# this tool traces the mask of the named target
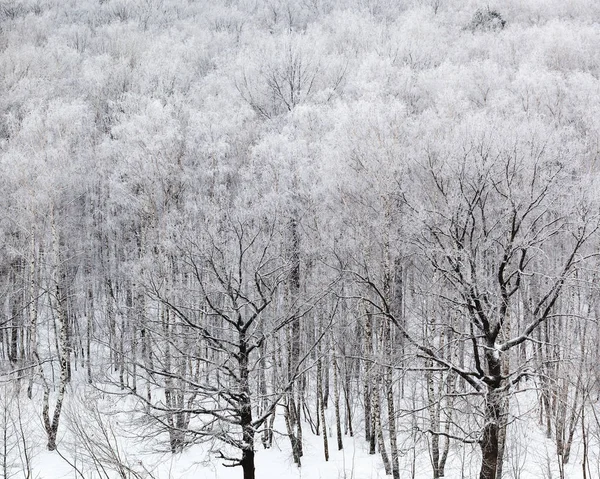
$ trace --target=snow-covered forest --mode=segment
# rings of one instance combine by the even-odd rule
[[[0,0],[0,478],[31,479],[327,478],[598,479],[600,469],[600,2],[587,0]]]

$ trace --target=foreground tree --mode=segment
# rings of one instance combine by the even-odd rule
[[[277,223],[264,220],[227,218],[218,229],[218,236],[207,229],[196,239],[184,243],[170,265],[168,276],[176,281],[153,277],[151,296],[157,300],[162,314],[162,330],[152,333],[164,354],[150,368],[146,362],[137,366],[146,370],[148,380],[163,387],[165,400],[150,401],[142,397],[149,407],[156,422],[170,431],[173,453],[190,443],[216,440],[219,445],[215,445],[218,456],[226,461],[225,466],[242,466],[244,479],[254,479],[255,435],[272,415],[281,398],[289,391],[312,348],[296,362],[293,374],[280,382],[265,384],[265,369],[277,367],[272,361],[276,354],[265,355],[265,351],[275,348],[274,339],[290,322],[300,320],[313,303],[296,301],[287,309],[279,301],[285,284],[294,268],[279,248]],[[260,414],[254,415],[260,404]]]
[[[483,455],[479,479],[497,479],[501,470],[504,436],[507,422],[509,390],[531,373],[523,356],[508,362],[511,351],[527,342],[541,325],[556,318],[555,307],[574,272],[586,259],[585,244],[598,229],[598,217],[583,196],[574,198],[565,194],[565,187],[576,173],[557,145],[542,144],[533,139],[515,141],[511,150],[486,135],[472,140],[457,158],[429,151],[424,171],[419,172],[425,193],[422,208],[411,205],[422,224],[413,240],[431,275],[444,283],[444,292],[436,299],[465,318],[458,327],[457,344],[462,341],[469,352],[461,361],[456,361],[418,339],[393,312],[382,287],[367,274],[360,276],[377,294],[377,300],[370,303],[396,325],[420,354],[455,373],[473,388],[481,399],[478,440]]]

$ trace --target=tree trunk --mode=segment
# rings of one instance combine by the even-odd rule
[[[440,439],[438,434],[436,434],[440,426],[439,413],[439,406],[436,402],[442,398],[436,398],[433,376],[431,359],[427,358],[425,361],[425,375],[428,407],[430,420],[430,427],[432,431],[430,449],[433,472],[433,479],[439,479],[441,476],[439,468],[440,458],[440,450],[439,445]]]
[[[373,423],[372,419],[373,415],[371,398],[372,394],[371,380],[372,358],[372,314],[366,310],[364,333],[364,354],[366,359],[364,367],[363,389],[364,405],[365,431],[365,439],[369,444],[369,454],[375,454],[375,436]]]
[[[297,378],[292,386],[288,395],[286,418],[286,424],[292,447],[295,462],[300,467],[300,459],[303,455],[302,446],[301,401],[301,394],[298,390],[302,378]],[[292,305],[296,301],[300,294],[300,286],[301,282],[300,273],[300,236],[295,215],[290,221],[289,225],[290,239],[290,257],[292,264],[292,269],[289,281],[288,296],[288,302]],[[294,317],[288,330],[289,334],[288,375],[288,381],[292,381],[297,373],[297,369],[300,359],[300,337],[301,333],[300,324],[300,318]]]
[[[485,424],[481,441],[482,459],[482,464],[480,474],[480,479],[497,479],[497,469],[499,457],[499,429],[501,405],[501,393],[495,388],[489,386],[485,400]]]
[[[88,384],[92,384],[92,372],[91,349],[91,342],[93,325],[94,307],[94,297],[92,288],[90,287],[88,290],[88,309],[87,314],[86,337],[86,366],[87,380]]]
[[[242,430],[242,444],[243,442],[241,464],[243,471],[243,479],[255,479],[254,446],[254,429],[252,423],[253,419],[252,415],[251,392],[249,382],[249,364],[247,339],[244,332],[240,329],[239,334],[239,353],[238,357],[240,381],[240,423]]]
[[[334,398],[335,419],[336,425],[337,444],[338,450],[342,450],[343,446],[341,425],[340,410],[340,405],[339,382],[337,366],[337,359],[334,351],[332,357],[333,376]]]
[[[52,210],[51,222],[54,257],[54,280],[55,298],[54,305],[59,321],[59,332],[58,351],[60,370],[60,379],[58,395],[51,421],[50,419],[49,404],[49,395],[50,389],[47,383],[45,386],[42,416],[48,439],[47,448],[50,452],[56,450],[56,442],[58,429],[66,387],[69,380],[69,358],[67,322],[66,300],[61,282],[65,280],[62,272],[59,239],[56,227],[54,215]]]
[[[39,290],[37,281],[38,277],[37,272],[35,235],[32,233],[31,242],[30,277],[30,284],[29,299],[30,303],[29,320],[29,339],[30,343],[29,348],[31,357],[34,363],[34,368],[30,377],[27,392],[28,399],[31,399],[33,394],[33,382],[35,371],[35,365],[41,367],[38,353],[37,340],[38,301],[38,292]]]
[[[243,449],[242,454],[241,464],[243,471],[243,479],[255,479],[255,470],[254,457],[255,453],[254,450],[248,449]]]
[[[387,403],[388,423],[390,446],[390,457],[393,479],[400,479],[400,474],[398,456],[396,421],[396,416],[393,392],[393,382],[392,378],[393,370],[391,366],[385,365],[383,373],[383,387]],[[387,354],[388,359],[391,355],[392,349],[391,329],[392,325],[389,321],[385,321],[382,325],[383,329],[383,349]]]
[[[388,454],[387,453],[384,439],[382,423],[381,422],[381,418],[380,397],[379,390],[380,382],[378,377],[374,391],[373,412],[374,410],[374,426],[376,430],[377,441],[382,459],[386,475],[392,475],[392,469]]]
[[[353,421],[351,402],[350,396],[351,392],[351,375],[352,363],[349,358],[348,359],[344,353],[344,388],[345,410],[346,419],[345,424],[345,433],[349,434],[351,438],[354,436],[353,425],[352,419]]]
[[[327,428],[325,414],[325,409],[323,387],[322,372],[322,360],[319,356],[317,363],[317,401],[319,418],[322,425],[323,445],[324,456],[326,463],[329,458],[329,448],[327,434]],[[320,356],[321,351],[321,347],[319,346],[318,348]]]
[[[288,394],[287,402],[284,414],[284,417],[288,436],[290,439],[292,451],[292,456],[295,464],[299,467],[301,466],[301,451],[298,443],[298,439],[295,433],[294,428],[294,424],[292,419],[293,411],[295,407],[292,394]]]
[[[508,401],[501,390],[502,382],[502,360],[499,352],[495,347],[496,336],[490,335],[486,339],[486,345],[485,358],[489,380],[485,397],[484,417],[485,421],[481,442],[482,456],[482,464],[480,474],[480,479],[496,479],[497,477],[499,460],[501,460],[500,452],[500,431],[502,424],[502,419],[503,401]]]

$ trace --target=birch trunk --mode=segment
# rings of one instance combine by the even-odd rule
[[[54,210],[51,211],[51,224],[54,259],[54,293],[55,295],[53,303],[59,322],[58,339],[58,351],[60,370],[59,389],[52,417],[50,419],[50,406],[49,402],[50,390],[49,386],[45,381],[42,415],[44,425],[47,435],[47,448],[50,452],[55,450],[58,430],[63,403],[67,384],[69,379],[68,374],[68,333],[67,314],[65,305],[66,303],[61,282],[64,278],[61,259],[59,238],[54,214]]]

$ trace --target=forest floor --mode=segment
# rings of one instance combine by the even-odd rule
[[[360,424],[356,425],[359,433],[353,437],[343,436],[343,450],[337,450],[334,422],[332,416],[328,425],[329,461],[324,461],[323,438],[312,433],[308,424],[304,424],[304,452],[301,469],[293,463],[289,439],[283,434],[284,424],[276,422],[276,431],[272,448],[264,450],[258,437],[256,443],[256,479],[381,479],[392,476],[386,476],[380,454],[369,455]],[[118,438],[118,446],[113,442],[113,452],[138,475],[132,474],[126,478],[169,479],[241,479],[243,473],[239,467],[224,467],[222,462],[210,448],[209,444],[191,446],[180,454],[141,452],[140,437],[126,437],[135,432],[129,424],[124,435]],[[74,414],[80,418],[89,417],[89,411],[78,411],[72,404],[67,413],[58,452],[44,451],[43,429],[34,427],[40,434],[38,441],[29,437],[32,448],[33,479],[87,479],[121,477],[111,461],[104,457],[102,466],[96,464],[85,451],[82,440],[74,438],[71,420]],[[534,408],[530,408],[521,418],[510,424],[503,477],[507,479],[561,479],[554,441],[545,438]],[[454,442],[450,450],[445,479],[472,479],[478,476],[480,454],[477,446]],[[415,447],[403,448],[400,440],[400,478],[427,479],[432,477],[427,437],[422,435]],[[582,451],[576,449],[571,452],[571,460],[565,467],[563,478],[574,479],[582,478]],[[600,462],[596,456],[597,448],[592,443],[590,457],[592,475],[600,470]],[[98,430],[94,420],[79,419],[91,436],[98,437]],[[405,444],[414,444],[415,438],[406,436]],[[112,424],[108,431],[125,431],[125,429],[116,429]],[[22,477],[17,473],[14,477]]]

